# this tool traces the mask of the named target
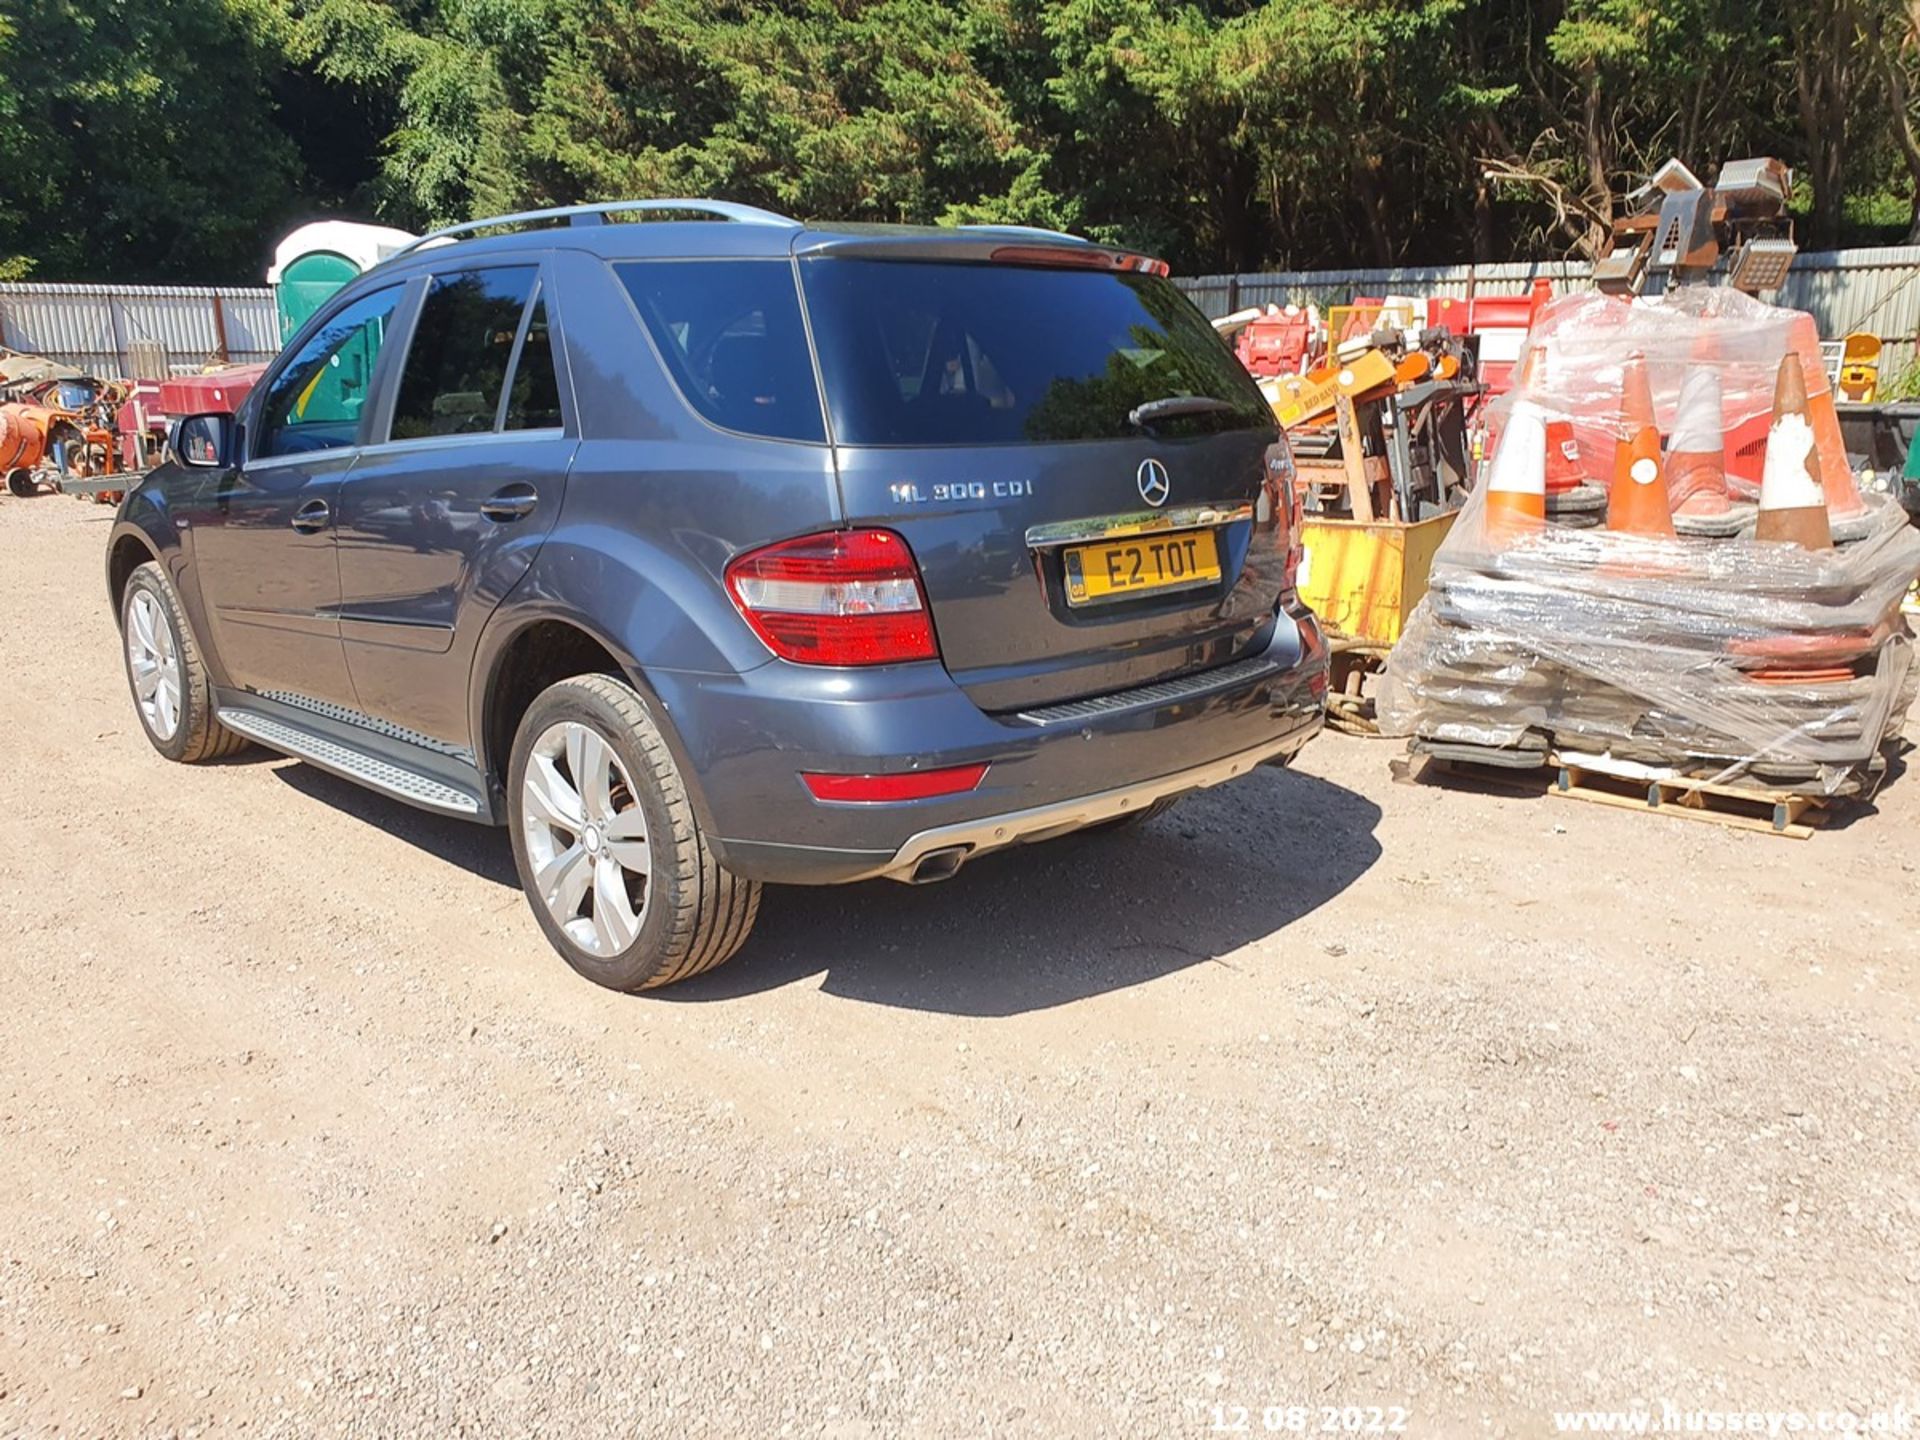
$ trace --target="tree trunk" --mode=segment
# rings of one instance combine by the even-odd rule
[[[1483,173],[1478,176],[1475,187],[1473,256],[1476,264],[1493,263],[1495,235],[1494,230],[1495,220],[1491,184]]]
[[[1587,173],[1587,198],[1595,210],[1611,218],[1613,211],[1609,147],[1603,130],[1602,85],[1596,68],[1590,62],[1585,68],[1585,86],[1582,108],[1582,140]],[[1582,245],[1588,258],[1596,260],[1605,253],[1610,236],[1610,225],[1594,221],[1589,227]]]
[[[1870,0],[1866,7],[1865,26],[1872,53],[1877,57],[1888,98],[1892,132],[1907,168],[1914,192],[1906,244],[1920,244],[1920,137],[1916,137],[1911,106],[1911,94],[1902,62],[1902,53],[1914,39],[1914,31],[1920,17],[1899,7],[1903,11],[1896,20],[1901,32],[1890,37],[1876,0]]]
[[[1795,31],[1795,91],[1802,132],[1810,162],[1808,167],[1813,196],[1810,239],[1813,249],[1838,248],[1843,229],[1848,100],[1856,25],[1849,0],[1818,0],[1807,5],[1806,19]]]
[[[1236,148],[1219,161],[1220,180],[1216,192],[1216,218],[1227,270],[1235,275],[1258,268],[1265,247],[1261,244],[1254,207],[1258,188],[1253,157]]]
[[[1375,266],[1389,269],[1394,263],[1390,218],[1379,173],[1381,158],[1376,154],[1366,153],[1355,156],[1352,167],[1354,189],[1363,213],[1367,235]]]

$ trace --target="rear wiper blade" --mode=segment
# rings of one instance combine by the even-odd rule
[[[1233,402],[1203,395],[1188,396],[1172,396],[1143,403],[1130,410],[1128,416],[1129,425],[1138,428],[1164,418],[1231,411],[1237,408]]]

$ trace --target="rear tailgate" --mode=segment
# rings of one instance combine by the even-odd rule
[[[895,529],[917,555],[947,669],[984,710],[1016,710],[1145,685],[1239,659],[1265,638],[1284,584],[1285,557],[1267,482],[1278,439],[1270,411],[1251,380],[1187,299],[1157,275],[974,259],[827,254],[802,260],[802,281],[825,382],[846,523]],[[1201,413],[1152,416],[1152,403],[1173,396],[1206,397]]]

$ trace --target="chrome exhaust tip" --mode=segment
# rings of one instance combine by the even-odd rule
[[[929,852],[919,860],[908,877],[909,883],[916,885],[936,883],[950,878],[957,873],[969,854],[969,846],[953,846]]]

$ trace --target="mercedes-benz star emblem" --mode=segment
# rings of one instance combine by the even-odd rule
[[[1158,507],[1164,504],[1170,495],[1170,480],[1165,466],[1157,459],[1150,458],[1141,462],[1137,472],[1137,485],[1142,499],[1151,506]]]

